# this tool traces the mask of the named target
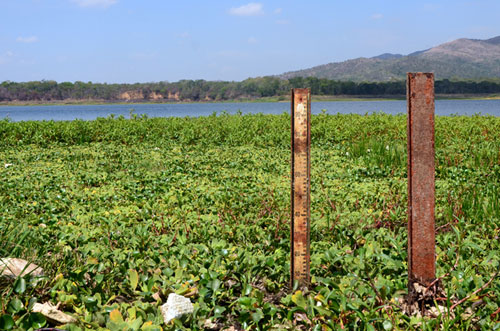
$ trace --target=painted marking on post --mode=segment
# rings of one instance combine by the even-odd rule
[[[412,291],[413,283],[417,282],[423,285],[429,285],[435,278],[435,222],[434,218],[435,198],[435,160],[434,137],[434,75],[430,73],[407,73],[407,93],[408,121],[407,126],[408,140],[408,246],[409,290]]]
[[[299,281],[299,286],[308,286],[310,279],[310,122],[311,118],[310,99],[310,89],[292,89],[291,126],[291,240],[291,284],[294,285],[295,281]]]

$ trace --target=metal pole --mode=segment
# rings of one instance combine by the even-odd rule
[[[291,283],[293,288],[295,281],[299,281],[299,286],[307,286],[310,281],[310,131],[311,113],[310,102],[311,100],[310,89],[292,89],[291,116],[291,224]]]
[[[413,284],[416,282],[427,287],[435,278],[435,222],[434,218],[435,198],[435,160],[434,137],[434,75],[430,73],[407,73],[407,94],[408,116],[407,130],[408,152],[408,249],[409,293],[413,292]]]

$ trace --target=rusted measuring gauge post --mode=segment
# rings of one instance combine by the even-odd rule
[[[311,100],[310,89],[292,89],[291,97],[292,101],[291,112],[291,197],[291,281],[292,287],[297,280],[300,287],[308,285],[310,280],[310,154]]]
[[[407,96],[408,118],[407,128],[408,156],[408,242],[409,294],[413,293],[413,284],[417,282],[427,287],[435,278],[435,221],[434,217],[435,201],[435,166],[434,125],[434,75],[430,73],[407,73]]]

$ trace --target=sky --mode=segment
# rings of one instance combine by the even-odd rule
[[[406,54],[460,38],[486,39],[500,35],[500,0],[430,0],[426,1],[390,0],[312,0],[306,1],[284,0],[240,1],[172,0],[0,0],[0,81],[22,81],[43,80],[121,83],[176,81],[183,79],[228,80],[240,81],[250,77],[273,75],[332,62],[338,62],[359,57],[369,57],[388,52]]]

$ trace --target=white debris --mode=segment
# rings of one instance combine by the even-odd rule
[[[445,313],[447,309],[446,308],[446,307],[439,305],[435,306],[430,307],[429,311],[432,316],[437,317],[440,315]]]
[[[159,292],[155,292],[152,296],[152,298],[156,300],[157,301],[161,300],[161,297]]]
[[[183,315],[192,313],[194,309],[193,305],[189,299],[175,293],[171,293],[168,297],[167,302],[161,306],[161,312],[163,316],[165,324],[169,323],[172,319],[181,317]]]
[[[60,311],[57,306],[53,306],[52,304],[48,303],[41,304],[39,303],[35,303],[32,309],[33,312],[38,312],[45,316],[49,320],[58,324],[64,324],[73,323],[77,321],[74,317]]]
[[[207,319],[204,321],[203,328],[206,330],[215,330],[219,328],[218,324],[216,323],[215,323],[209,319]]]
[[[413,284],[414,288],[417,294],[418,293],[425,295],[427,291],[427,288],[423,286],[416,282],[414,283]]]
[[[13,164],[9,163],[7,163],[3,166],[6,168],[11,167],[9,166],[13,166]]]
[[[0,275],[5,276],[11,278],[16,278],[20,276],[30,275],[32,277],[42,277],[44,274],[43,269],[36,265],[25,260],[17,258],[0,258]]]

